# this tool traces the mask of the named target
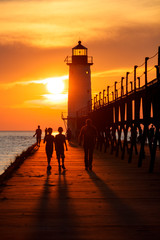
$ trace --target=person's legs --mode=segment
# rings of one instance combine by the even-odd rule
[[[37,146],[39,146],[39,141],[38,136],[37,138],[36,136]]]
[[[48,167],[50,167],[50,164],[52,156],[52,151],[50,151],[47,147],[46,149],[46,153],[47,157]]]
[[[60,154],[57,154],[57,158],[58,162],[59,171],[61,171],[60,158]]]
[[[84,158],[86,171],[88,168],[88,150],[89,150],[87,146],[84,146]]]
[[[40,148],[41,139],[40,137],[38,141],[39,141],[39,146]]]
[[[94,148],[92,147],[90,147],[89,150],[89,169],[92,170],[92,166],[93,156],[93,152]]]
[[[49,154],[47,154],[47,160],[48,164],[47,169],[49,172],[51,169],[51,164],[50,166],[51,159],[51,155]]]
[[[41,138],[37,137],[37,146],[40,147]]]

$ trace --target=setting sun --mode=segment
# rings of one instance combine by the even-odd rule
[[[64,84],[62,79],[60,78],[50,78],[49,80],[48,78],[47,85],[47,89],[50,93],[55,94],[59,94],[63,92],[64,88]]]

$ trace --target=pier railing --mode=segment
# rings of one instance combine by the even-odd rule
[[[152,172],[154,167],[158,139],[160,145],[160,46],[157,53],[150,57],[146,57],[144,62],[142,64],[134,66],[133,71],[127,72],[125,77],[121,77],[120,81],[115,81],[113,85],[109,86],[101,92],[97,93],[91,102],[88,102],[87,106],[77,112],[77,132],[84,123],[84,119],[91,118],[96,126],[98,131],[99,136],[98,140],[103,138],[104,142],[109,142],[111,146],[111,154],[115,149],[117,157],[120,149],[121,149],[121,157],[123,160],[126,146],[128,150],[127,139],[128,130],[131,129],[131,136],[139,131],[140,139],[140,150],[138,158],[138,167],[141,167],[145,154],[145,143],[148,138],[151,161],[150,162],[149,171]],[[131,149],[129,153],[128,162],[130,163],[132,160],[133,145],[137,139],[133,141],[133,135],[131,138]],[[149,61],[157,60],[158,55],[158,63],[153,65],[148,68]],[[155,134],[151,138],[150,130],[151,126],[155,129],[151,131]],[[122,132],[124,135],[124,141],[121,141]],[[137,74],[139,67],[142,73]],[[133,76],[129,83],[129,78],[132,74]]]

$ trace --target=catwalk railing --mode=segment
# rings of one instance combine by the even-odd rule
[[[138,138],[139,141],[140,149],[138,157],[138,167],[142,167],[142,162],[145,156],[145,148],[146,140],[147,138],[149,147],[151,160],[150,161],[149,171],[152,172],[154,167],[157,145],[157,141],[160,140],[160,46],[157,53],[151,57],[146,57],[144,63],[138,66],[136,64],[132,72],[126,72],[126,78],[122,77],[118,83],[117,81],[111,86],[107,86],[106,91],[105,89],[94,97],[92,103],[88,103],[88,106],[82,109],[77,112],[77,130],[79,130],[84,123],[84,120],[88,117],[92,119],[98,131],[98,136],[97,140],[101,145],[102,139],[105,145],[110,145],[111,149],[111,153],[116,152],[116,156],[118,156],[121,149],[121,157],[123,160],[126,147],[129,154],[128,159],[129,164],[132,160],[133,146],[136,148]],[[148,65],[149,60],[157,58],[155,57],[158,56],[158,64],[149,68]],[[137,72],[138,68],[142,68],[144,65],[144,72],[137,77]],[[131,132],[130,143],[131,147],[128,151],[128,133]],[[129,82],[129,77],[133,72],[133,80]],[[152,71],[151,76],[151,81],[148,76]],[[143,75],[145,79],[141,79]],[[124,86],[124,80],[126,81]],[[137,139],[137,133],[139,136]]]

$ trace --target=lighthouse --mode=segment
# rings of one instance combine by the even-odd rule
[[[80,110],[84,109],[86,114],[91,108],[91,71],[90,67],[93,63],[93,58],[88,56],[88,49],[80,43],[82,42],[80,41],[79,41],[77,46],[73,47],[72,50],[72,55],[71,57],[67,56],[65,60],[67,65],[69,66],[69,79],[68,100],[68,126],[71,130],[73,134],[75,134],[76,128],[76,118]]]

